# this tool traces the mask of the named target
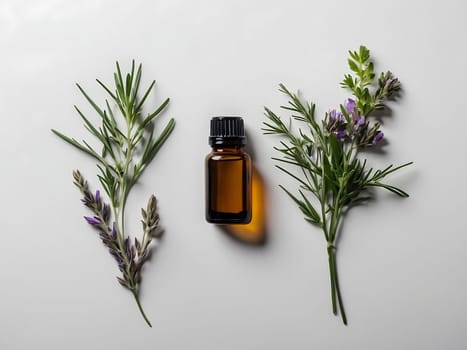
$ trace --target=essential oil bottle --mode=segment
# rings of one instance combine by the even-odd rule
[[[211,223],[222,224],[248,224],[251,220],[251,176],[252,171],[251,158],[245,151],[246,139],[243,119],[239,117],[224,116],[211,118],[209,143],[212,148],[212,152],[206,156],[206,220]]]

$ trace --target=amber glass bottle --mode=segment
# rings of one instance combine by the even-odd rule
[[[248,224],[251,220],[251,159],[245,151],[246,140],[243,119],[239,117],[214,117],[211,121],[209,143],[212,148],[212,152],[206,156],[206,220],[211,223],[224,224]]]

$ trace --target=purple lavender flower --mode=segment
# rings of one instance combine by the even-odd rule
[[[376,145],[377,144],[383,139],[384,135],[384,133],[382,131],[378,130],[375,134],[371,143],[372,145]]]
[[[98,217],[94,216],[95,217],[85,216],[84,217],[84,218],[90,225],[97,226],[101,224],[101,222]]]
[[[83,193],[84,197],[81,200],[84,205],[89,208],[92,209],[95,202],[95,200],[93,194],[86,188],[83,189]]]
[[[100,203],[101,199],[100,192],[99,190],[96,190],[95,197],[95,202]]]
[[[355,111],[356,105],[356,101],[350,98],[348,98],[344,103],[344,107],[347,112],[348,113],[350,114]]]
[[[347,131],[345,130],[342,130],[334,132],[335,136],[337,137],[338,141],[343,142],[344,142],[347,135]]]
[[[354,130],[356,131],[365,124],[365,117],[361,116],[358,116],[354,122]]]
[[[113,222],[112,229],[110,233],[110,237],[111,236],[113,240],[116,240],[117,234],[116,224],[117,223]]]
[[[123,258],[122,257],[120,252],[112,248],[109,248],[109,252],[114,258],[117,263],[118,267],[121,272],[124,272],[125,270],[125,263]]]
[[[132,244],[131,240],[127,237],[124,242],[125,250],[126,254],[130,261],[132,261],[135,256],[135,249],[133,245]]]
[[[347,123],[343,114],[335,109],[331,109],[327,114],[327,122],[325,126],[326,130],[330,133],[334,134],[338,140],[338,141],[343,142],[345,141],[347,137],[352,135],[348,135],[347,128]]]
[[[111,245],[111,242],[109,234],[105,232],[99,232],[99,236],[101,239],[104,245],[109,246],[110,243]]]
[[[105,223],[107,223],[110,217],[110,206],[108,204],[104,203],[101,210],[101,215]]]
[[[342,113],[337,111],[336,109],[333,109],[329,111],[329,121],[332,122],[342,122],[344,121],[344,117]]]
[[[389,94],[392,94],[392,92],[400,89],[400,83],[399,79],[391,74],[390,78],[387,81],[385,85],[385,87],[388,91]]]

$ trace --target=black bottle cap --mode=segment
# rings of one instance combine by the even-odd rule
[[[242,146],[246,145],[246,140],[243,120],[241,117],[225,116],[218,117],[212,117],[210,124],[210,132],[209,143],[211,146],[215,145],[238,146]]]

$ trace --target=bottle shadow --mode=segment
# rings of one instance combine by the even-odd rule
[[[264,246],[267,242],[268,233],[267,224],[267,202],[265,184],[264,179],[256,167],[252,166],[252,188],[251,192],[252,210],[252,218],[249,224],[235,224],[219,225],[219,228],[228,236],[237,241],[248,245],[257,246]]]

